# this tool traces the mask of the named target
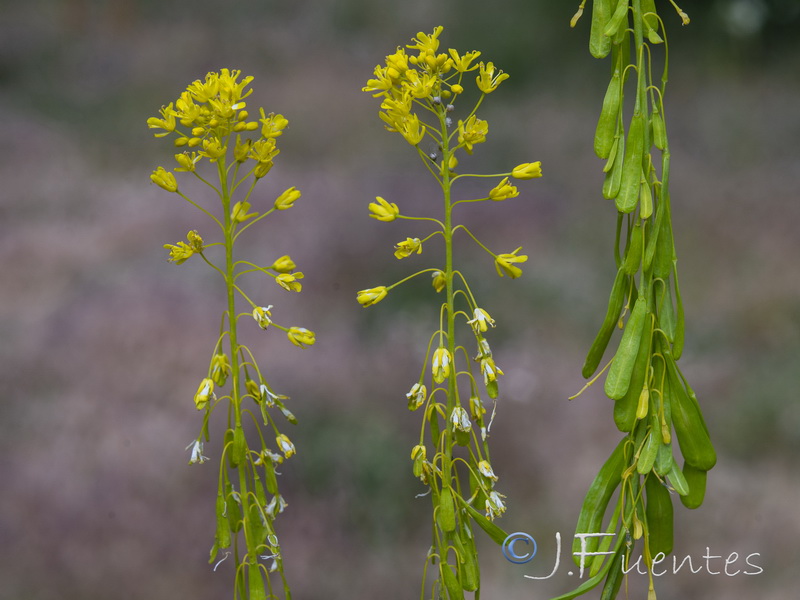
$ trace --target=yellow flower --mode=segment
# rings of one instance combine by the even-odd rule
[[[493,470],[489,462],[485,460],[481,460],[478,464],[478,469],[481,474],[485,477],[493,481],[497,481],[498,479]]]
[[[461,406],[455,406],[450,417],[454,430],[458,431],[467,432],[471,431],[471,423],[468,412]]]
[[[510,76],[501,70],[495,75],[495,68],[492,62],[490,62],[485,65],[482,61],[479,66],[480,70],[479,75],[476,79],[477,86],[483,93],[487,94],[492,92],[498,87],[500,83]]]
[[[456,49],[449,49],[449,53],[452,59],[454,68],[459,72],[466,72],[478,68],[478,65],[470,65],[474,60],[480,56],[481,52],[477,51],[469,52],[460,57]],[[454,90],[455,86],[453,86],[453,93],[461,93]]]
[[[439,42],[438,37],[443,30],[443,26],[437,26],[430,35],[426,34],[422,32],[418,32],[417,37],[412,39],[413,44],[405,46],[410,49],[419,49],[421,54],[428,53],[432,54],[436,52],[439,46]]]
[[[282,135],[284,129],[288,125],[288,121],[286,118],[279,114],[270,113],[269,115],[265,115],[265,111],[262,107],[260,110],[261,117],[258,121],[262,124],[261,133],[262,137],[266,139],[274,138]]]
[[[408,400],[408,406],[409,410],[416,410],[424,403],[427,398],[427,390],[425,384],[416,383],[406,395]]]
[[[411,145],[416,146],[421,142],[425,134],[425,125],[420,122],[419,118],[416,114],[406,115],[401,115],[394,113],[381,112],[379,115],[386,124],[386,128],[390,131],[398,131]]]
[[[289,273],[295,269],[296,265],[288,255],[284,255],[273,262],[270,268],[280,273]]]
[[[533,163],[524,163],[519,165],[513,169],[511,174],[514,178],[523,180],[542,177],[541,162],[537,161]]]
[[[374,288],[362,290],[357,293],[357,300],[364,308],[375,304],[381,301],[388,293],[388,288],[385,286],[379,286]]]
[[[410,91],[411,96],[415,98],[426,98],[430,96],[437,81],[437,78],[426,73],[421,74],[414,70],[409,70],[406,75],[406,80],[403,84],[404,88]]]
[[[244,201],[240,201],[235,203],[233,208],[231,217],[234,222],[243,222],[258,215],[258,213],[250,213],[248,212],[251,206],[249,202]]]
[[[215,385],[219,387],[223,386],[230,372],[230,364],[226,354],[216,354],[213,358],[211,363],[210,376]]]
[[[274,139],[259,139],[253,143],[249,156],[258,163],[254,170],[254,177],[259,178],[264,177],[271,169],[273,165],[273,159],[280,152],[276,147],[276,143]]]
[[[275,200],[274,207],[278,210],[285,210],[292,207],[296,200],[301,197],[301,192],[293,186],[286,190]]]
[[[473,313],[474,317],[473,319],[466,321],[472,325],[476,332],[483,332],[487,331],[487,323],[493,327],[495,326],[495,321],[491,318],[487,312],[480,308],[475,308]]]
[[[446,280],[445,275],[441,270],[437,270],[432,273],[432,284],[434,288],[437,293],[441,292],[446,286]]]
[[[505,513],[506,507],[502,500],[505,496],[493,490],[487,497],[485,503],[486,516],[491,520]]]
[[[488,133],[488,122],[484,120],[478,119],[474,114],[468,118],[466,122],[459,120],[458,125],[458,139],[459,145],[463,145],[469,155],[472,153],[473,145],[484,142]]]
[[[309,330],[301,327],[290,327],[287,333],[288,339],[295,345],[302,348],[313,345],[315,342],[315,333]]]
[[[520,247],[511,253],[501,254],[495,257],[495,265],[498,273],[501,277],[505,274],[510,276],[512,278],[517,278],[522,274],[522,270],[513,263],[522,263],[527,261],[528,257],[527,255],[523,255],[517,256],[516,253],[522,248]]]
[[[163,167],[158,167],[150,176],[152,182],[169,192],[177,192],[178,186],[176,179],[173,173],[165,170]]]
[[[148,128],[155,129],[163,129],[165,132],[153,134],[156,137],[163,137],[176,130],[176,113],[174,109],[174,104],[170,103],[169,105],[160,109],[161,119],[154,117],[148,118],[147,122]]]
[[[200,157],[197,153],[193,152],[191,154],[187,152],[182,152],[184,153],[175,154],[174,157],[179,166],[175,168],[175,171],[180,172],[195,172],[196,164],[199,161]]]
[[[377,202],[369,203],[369,208],[371,212],[370,217],[385,222],[390,222],[396,219],[399,214],[399,209],[396,204],[388,202],[380,196],[376,196]]]
[[[170,251],[170,256],[168,260],[177,264],[181,264],[184,262],[194,254],[194,249],[186,243],[181,241],[174,245],[166,244],[162,247]]]
[[[395,246],[396,250],[394,254],[396,258],[400,259],[405,258],[416,252],[416,253],[421,254],[422,250],[422,244],[419,238],[408,238],[404,241],[400,242]]]
[[[502,375],[504,374],[500,368],[496,366],[495,362],[491,356],[485,356],[480,359],[480,365],[485,384],[489,384],[491,382],[496,381],[497,375]]]
[[[489,198],[495,201],[499,201],[519,196],[518,191],[516,187],[508,183],[508,177],[505,177],[489,193]]]
[[[289,458],[296,453],[295,447],[288,437],[285,434],[281,434],[276,437],[276,442],[279,448],[284,454],[285,458]]]
[[[280,286],[289,291],[300,292],[302,289],[302,284],[296,280],[304,278],[303,273],[299,272],[295,273],[282,273],[276,276],[275,279]]]
[[[473,417],[477,420],[481,418],[486,412],[486,410],[478,396],[470,396],[470,411]]]
[[[435,350],[432,361],[432,370],[433,378],[436,383],[442,383],[450,374],[452,358],[448,350],[444,347],[440,347]]]
[[[253,311],[253,317],[261,329],[266,330],[271,323],[271,314],[270,310],[273,305],[269,305],[265,307],[255,307]]]
[[[201,410],[206,407],[206,406],[210,398],[215,398],[214,391],[214,382],[209,378],[204,378],[201,383],[194,397],[194,401],[197,409]]]
[[[203,139],[202,142],[203,150],[199,153],[203,156],[206,156],[212,162],[214,162],[221,157],[225,155],[227,148],[219,139],[214,138],[212,139]]]

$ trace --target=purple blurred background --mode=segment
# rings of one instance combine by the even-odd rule
[[[367,204],[378,194],[416,215],[437,198],[433,183],[407,144],[382,128],[376,100],[359,90],[385,55],[417,33],[442,23],[444,46],[480,50],[513,77],[488,99],[480,114],[492,124],[488,142],[475,150],[475,169],[494,173],[534,159],[543,161],[545,178],[520,184],[520,198],[465,209],[465,222],[487,245],[505,253],[520,245],[530,257],[520,280],[497,279],[490,258],[463,242],[457,250],[474,291],[498,323],[489,340],[505,376],[493,436],[493,463],[510,508],[499,525],[535,536],[541,555],[527,566],[512,565],[481,536],[483,598],[520,600],[564,593],[578,583],[565,561],[583,494],[619,437],[600,387],[567,401],[583,384],[579,370],[603,314],[613,277],[614,209],[599,195],[602,163],[592,155],[592,138],[608,68],[587,55],[588,18],[569,31],[576,2],[512,1],[468,1],[210,2],[33,0],[0,3],[0,255],[0,390],[0,600],[219,598],[231,593],[231,571],[209,567],[217,463],[188,467],[186,447],[202,425],[191,398],[210,358],[224,301],[215,275],[199,261],[170,265],[162,246],[205,226],[201,214],[148,181],[153,167],[171,164],[171,144],[153,138],[145,121],[206,71],[232,66],[256,77],[248,105],[286,114],[290,121],[275,168],[255,193],[266,204],[290,184],[304,191],[294,209],[273,216],[242,239],[241,256],[266,264],[288,252],[306,275],[303,294],[289,296],[269,281],[249,280],[246,288],[274,307],[275,321],[313,328],[319,343],[302,352],[275,331],[245,333],[274,388],[289,395],[300,424],[289,431],[299,453],[284,465],[281,486],[290,506],[277,522],[295,599],[415,598],[428,545],[430,508],[407,458],[419,432],[419,414],[407,412],[405,394],[416,379],[439,306],[427,280],[413,282],[366,311],[355,302],[356,290],[392,282],[435,261],[435,246],[401,263],[392,257],[392,242],[428,233],[406,222],[380,223],[368,218]],[[800,136],[798,10],[794,2],[729,0],[684,7],[694,20],[684,29],[667,2],[658,2],[673,45],[666,117],[671,142],[673,213],[688,334],[681,366],[698,394],[719,455],[702,508],[690,512],[676,502],[676,554],[704,567],[700,573],[664,574],[656,583],[659,600],[789,598],[800,526],[797,456],[800,449],[800,268],[798,140]],[[747,569],[745,555],[764,569],[760,575],[710,575],[703,554],[717,555],[710,570],[720,571],[733,551],[740,556],[727,570]],[[561,568],[547,581],[524,579],[552,572],[557,531],[565,540]],[[220,429],[213,429],[205,454],[218,456]],[[646,577],[631,576],[632,598],[644,590]]]

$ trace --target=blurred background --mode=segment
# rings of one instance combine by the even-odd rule
[[[285,114],[290,121],[276,166],[256,192],[266,204],[292,184],[304,192],[293,210],[277,214],[242,240],[242,255],[265,264],[288,252],[306,275],[303,294],[288,296],[269,281],[249,280],[248,291],[274,308],[275,321],[309,327],[317,333],[317,346],[301,352],[275,331],[245,333],[275,390],[288,394],[300,424],[288,431],[299,451],[282,469],[281,489],[290,506],[277,522],[295,599],[416,598],[429,537],[429,503],[411,472],[409,453],[418,435],[420,416],[407,411],[405,394],[416,379],[439,304],[427,281],[412,282],[367,311],[354,302],[356,290],[394,281],[435,261],[434,247],[401,263],[393,258],[392,242],[428,233],[406,222],[380,223],[368,218],[367,204],[378,194],[415,215],[438,197],[432,181],[407,143],[382,129],[377,101],[360,90],[376,64],[419,32],[444,24],[443,46],[480,51],[512,77],[483,104],[492,132],[472,163],[483,172],[505,171],[522,162],[542,160],[545,178],[520,184],[520,198],[464,211],[466,221],[487,245],[505,253],[520,245],[530,257],[520,280],[497,279],[490,259],[465,242],[457,250],[476,294],[499,324],[489,339],[504,376],[493,434],[493,462],[509,506],[500,526],[532,534],[540,544],[535,561],[514,566],[480,533],[484,599],[547,598],[577,585],[565,561],[583,494],[619,437],[600,385],[570,403],[565,399],[584,385],[579,370],[604,313],[613,275],[614,209],[600,195],[602,163],[592,153],[592,137],[610,68],[587,54],[589,14],[571,31],[567,25],[579,2],[532,0],[415,0],[177,1],[135,0],[4,0],[0,8],[0,348],[0,600],[218,598],[231,594],[231,566],[209,567],[220,429],[205,448],[212,462],[188,467],[186,447],[202,425],[191,399],[211,355],[223,302],[217,279],[200,261],[169,265],[161,245],[183,239],[189,228],[212,234],[199,213],[148,181],[156,165],[171,166],[173,147],[148,131],[145,120],[206,72],[228,66],[256,76],[248,105]],[[800,6],[795,0],[725,0],[683,3],[693,22],[684,28],[668,2],[657,1],[673,50],[665,113],[671,142],[673,216],[687,326],[682,368],[697,392],[719,454],[703,507],[691,512],[676,502],[676,553],[704,569],[658,578],[659,599],[785,599],[793,589],[799,522],[800,374],[800,176],[797,141],[800,137]],[[546,581],[525,579],[553,572],[556,531],[565,540],[560,569]],[[749,570],[745,556],[764,570],[759,575],[714,575],[735,552],[727,571]],[[646,577],[631,577],[632,597],[642,597]]]

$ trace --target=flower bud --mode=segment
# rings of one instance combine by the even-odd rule
[[[362,290],[357,293],[357,301],[364,307],[368,307],[381,301],[388,293],[388,288],[385,286],[379,286],[374,288]]]
[[[302,348],[313,345],[315,342],[315,333],[303,327],[290,327],[287,333],[288,339],[295,345]]]
[[[165,170],[163,167],[158,167],[150,176],[152,182],[169,192],[177,192],[178,186],[176,179],[173,173]]]
[[[273,262],[270,268],[280,273],[289,273],[295,269],[296,265],[288,255],[284,255]]]
[[[519,165],[512,170],[511,176],[517,179],[521,179],[522,180],[542,177],[541,162],[537,161],[533,163],[524,163]]]
[[[274,206],[276,210],[285,210],[292,207],[295,201],[302,195],[294,186],[284,191],[275,201]]]

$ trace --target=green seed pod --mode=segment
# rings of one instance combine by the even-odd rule
[[[658,327],[663,331],[670,342],[674,342],[676,329],[675,315],[672,300],[670,282],[669,278],[663,280],[663,293],[659,295],[658,316]]]
[[[651,117],[651,122],[653,133],[653,138],[654,144],[658,149],[663,151],[667,146],[666,132],[664,120],[657,105],[653,107],[653,111]]]
[[[465,508],[469,514],[476,523],[497,544],[502,544],[509,535],[501,528],[495,524],[458,496],[459,502],[463,508]]]
[[[447,591],[449,600],[460,600],[464,598],[463,591],[455,573],[450,565],[443,561],[439,563],[439,568],[441,579]]]
[[[228,482],[225,487],[226,490],[225,494],[226,512],[230,530],[233,532],[238,532],[242,527],[242,515],[239,503],[235,499],[232,492],[232,485]]]
[[[674,538],[673,504],[669,490],[653,475],[650,475],[645,479],[646,509],[645,514],[647,523],[649,548],[651,557],[655,557],[658,553],[662,553],[666,556],[672,553]]]
[[[241,426],[237,425],[234,430],[233,438],[233,442],[230,453],[232,465],[235,467],[243,463],[245,459],[247,448],[247,446],[243,430]]]
[[[602,189],[603,197],[610,200],[616,198],[619,193],[621,184],[624,164],[625,144],[624,129],[618,122],[615,136],[616,146],[616,154],[612,166],[605,176]]]
[[[688,484],[681,470],[673,458],[672,466],[668,474],[669,480],[677,493],[682,496],[687,495],[689,492]]]
[[[278,494],[278,485],[273,462],[266,458],[263,463],[265,478],[265,483],[267,491],[274,495]]]
[[[689,488],[689,493],[680,497],[681,501],[687,508],[694,509],[702,505],[705,494],[707,478],[707,471],[698,469],[689,464],[684,461],[683,474]]]
[[[257,563],[249,565],[248,570],[248,600],[266,600],[266,593],[262,576],[260,572],[260,568]]]
[[[667,357],[667,364],[670,387],[670,399],[673,423],[682,455],[687,463],[698,469],[706,471],[710,470],[716,464],[716,454],[712,444],[699,407],[696,401],[688,396],[677,371],[677,367],[671,357]]]
[[[666,279],[672,271],[674,256],[673,238],[671,226],[669,219],[664,217],[660,225],[660,229],[655,244],[655,250],[653,260],[653,273],[656,278]]]
[[[636,113],[632,118],[626,142],[623,168],[619,192],[615,199],[617,208],[620,212],[629,213],[634,211],[638,202],[642,177],[642,163],[644,148],[644,116],[640,113]]]
[[[576,533],[600,533],[604,515],[611,497],[620,483],[622,473],[625,468],[625,457],[624,449],[628,438],[623,438],[603,465],[591,485],[584,499],[576,527]],[[594,552],[598,543],[598,537],[586,538],[587,552]],[[577,536],[573,541],[573,553],[581,551],[581,541]],[[580,565],[580,559],[578,555],[572,554],[577,565]]]
[[[602,159],[609,158],[615,139],[616,128],[621,108],[622,96],[621,76],[619,70],[615,70],[607,89],[596,129],[594,141],[594,150],[597,156]],[[602,4],[603,0],[595,0],[595,6]],[[610,38],[605,38],[609,43],[610,48]]]
[[[223,439],[224,441],[223,446],[224,446],[230,468],[234,468],[235,466],[233,462],[233,451],[234,431],[230,428],[225,431]]]
[[[617,154],[617,150],[619,138],[615,135],[613,139],[612,146],[602,172],[607,174],[611,171],[616,159]]]
[[[652,215],[653,209],[652,196],[650,186],[643,177],[640,184],[640,219],[647,219]]]
[[[438,446],[441,432],[439,424],[438,413],[436,409],[437,404],[433,402],[429,406],[427,416],[429,421],[431,438],[434,446]]]
[[[643,243],[643,228],[638,220],[631,232],[628,245],[625,254],[625,259],[623,265],[623,271],[628,275],[634,275],[638,270],[641,263]]]
[[[219,548],[228,548],[231,544],[231,531],[229,522],[226,516],[226,505],[225,500],[222,494],[218,494],[216,502],[216,543]]]
[[[479,587],[479,570],[477,562],[477,551],[475,547],[474,542],[468,529],[462,527],[453,537],[453,541],[459,555],[458,572],[458,577],[461,586],[464,591],[476,591]]]
[[[597,369],[607,347],[623,306],[628,279],[621,268],[617,272],[609,299],[606,316],[596,337],[588,353],[582,369],[582,374],[585,379],[591,377]]]
[[[636,302],[626,325],[618,348],[608,372],[605,382],[605,391],[608,397],[616,400],[624,397],[628,391],[640,344],[647,322],[647,300],[643,297],[639,297]]]
[[[672,449],[671,444],[662,444],[659,449],[654,466],[655,473],[661,477],[665,477],[669,472],[671,468],[673,460]]]
[[[643,419],[647,416],[649,409],[649,400],[650,398],[649,389],[646,384],[642,389],[638,399],[636,413],[636,419],[639,420]]]
[[[450,532],[454,531],[456,527],[455,506],[452,489],[446,486],[442,488],[439,499],[438,509],[436,513],[436,517],[440,528],[446,532]]]
[[[651,227],[649,237],[645,248],[643,262],[643,270],[646,271],[650,270],[662,224],[665,218],[665,205],[661,196],[663,193],[663,186],[657,190],[656,195],[658,202],[656,209],[656,215]]]
[[[593,0],[593,7],[591,27],[590,31],[589,50],[591,55],[596,58],[603,58],[607,56],[611,49],[611,38],[604,33],[612,14],[612,0]]]
[[[627,19],[626,19],[628,11],[629,0],[618,0],[615,10],[604,32],[606,36],[611,37],[616,35],[620,29],[626,28],[627,24]],[[622,20],[626,21],[624,25]]]
[[[614,404],[614,421],[620,431],[627,432],[632,431],[636,420],[639,399],[649,374],[651,353],[650,348],[652,335],[650,330],[646,329],[639,346],[628,390],[625,396]]]
[[[626,555],[624,548],[618,549],[613,558],[601,593],[600,600],[614,600],[617,596],[620,589],[623,578],[623,574],[622,570],[623,560]]]
[[[651,428],[638,459],[637,464],[637,470],[639,474],[644,475],[648,474],[652,469],[659,450],[662,444],[661,439],[660,430]]]

